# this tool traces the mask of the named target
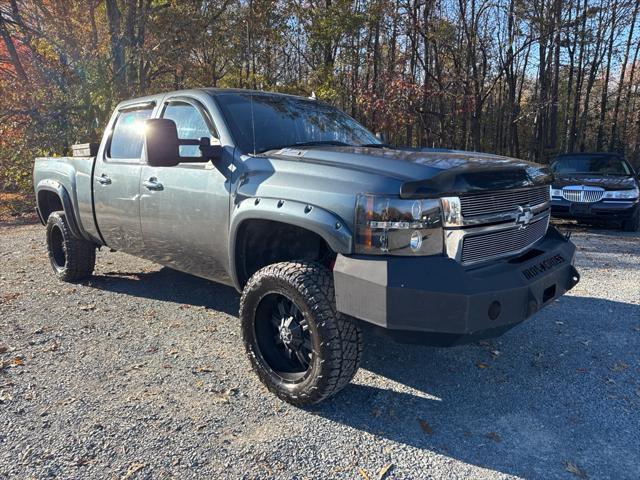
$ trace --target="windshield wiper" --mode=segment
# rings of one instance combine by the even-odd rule
[[[258,151],[255,153],[263,153],[267,151],[273,150],[277,150],[286,148],[290,148],[310,146],[320,146],[324,145],[341,146],[352,146],[349,144],[344,142],[333,140],[327,140],[323,141],[318,141],[298,142],[280,145],[272,146],[266,148]]]

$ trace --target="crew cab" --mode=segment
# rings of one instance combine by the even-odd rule
[[[449,345],[505,332],[575,286],[580,277],[573,265],[575,246],[549,224],[551,172],[541,165],[494,155],[456,151],[405,151],[389,147],[349,116],[319,100],[247,90],[198,89],[154,95],[122,102],[113,113],[95,155],[35,159],[34,180],[38,214],[46,229],[48,252],[53,271],[61,281],[79,281],[93,273],[97,248],[106,247],[138,256],[181,271],[233,286],[241,293],[239,316],[246,352],[257,375],[272,392],[294,405],[313,404],[333,395],[350,382],[358,368],[362,353],[362,328],[369,328],[402,341]]]
[[[640,227],[640,177],[621,154],[605,152],[607,153],[580,153],[564,154],[555,158],[551,165],[555,178],[552,188],[551,208],[553,216],[587,222],[601,223],[620,226],[627,231],[637,231]]]

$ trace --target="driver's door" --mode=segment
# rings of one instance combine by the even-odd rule
[[[171,167],[155,167],[147,165],[142,166],[140,193],[140,212],[142,235],[145,247],[145,257],[164,265],[213,280],[228,281],[225,264],[229,213],[229,196],[228,181],[210,161],[205,163],[184,163]],[[203,106],[193,99],[182,97],[174,97],[166,101],[160,116],[175,121],[179,139],[199,139],[207,136],[213,145],[220,143],[212,120]],[[180,146],[180,155],[186,157],[197,157],[201,155],[197,146]]]

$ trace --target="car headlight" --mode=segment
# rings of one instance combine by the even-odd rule
[[[563,192],[562,189],[557,189],[551,188],[550,193],[552,198],[553,197],[561,197],[563,196]]]
[[[603,197],[603,198],[608,199],[627,199],[631,200],[639,198],[639,191],[637,187],[629,190],[609,191],[605,191]]]
[[[387,255],[431,255],[443,253],[443,236],[440,200],[432,199],[405,200],[397,197],[362,194],[357,196],[356,215],[356,240],[355,248],[357,253]]]

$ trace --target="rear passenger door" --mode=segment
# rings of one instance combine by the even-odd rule
[[[98,153],[94,170],[93,186],[95,215],[101,236],[109,247],[139,256],[144,251],[139,216],[140,177],[142,166],[143,137],[145,120],[151,117],[154,109],[154,104],[145,104],[122,107],[116,114],[110,125],[112,132],[105,145]]]
[[[140,213],[142,233],[146,251],[146,257],[159,263],[190,273],[214,280],[228,281],[227,268],[227,239],[229,208],[229,182],[210,161],[205,163],[184,163],[171,167],[143,166],[141,180]],[[176,124],[179,138],[195,140],[204,137],[209,138],[212,145],[220,144],[216,128],[205,107],[196,100],[188,97],[176,96],[164,102],[160,117],[173,120]],[[180,146],[181,157],[200,157],[198,146]]]

